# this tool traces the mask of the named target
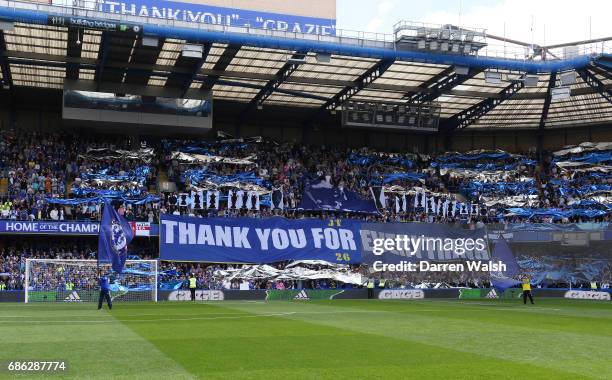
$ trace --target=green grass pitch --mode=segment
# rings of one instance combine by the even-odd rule
[[[482,300],[478,301],[436,300],[406,301],[373,301],[363,300],[243,302],[233,301],[198,303],[117,303],[112,311],[97,311],[94,304],[0,304],[0,360],[62,359],[68,361],[68,372],[57,375],[10,374],[0,371],[0,378],[151,379],[384,379],[388,378],[401,379],[612,379],[612,302],[602,302],[538,299],[536,305],[524,305],[519,301]]]

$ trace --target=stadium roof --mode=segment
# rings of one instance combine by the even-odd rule
[[[485,52],[477,57],[417,52],[399,52],[393,48],[392,38],[367,39],[362,36],[312,36],[257,30],[230,30],[225,26],[199,24],[198,28],[178,22],[160,26],[160,21],[131,16],[121,21],[142,24],[146,35],[158,37],[157,46],[145,46],[140,34],[46,25],[49,17],[76,10],[38,4],[11,2],[12,8],[5,7],[7,1],[0,1],[0,18],[12,22],[12,26],[0,32],[0,79],[5,85],[60,89],[67,88],[171,97],[203,97],[211,89],[214,98],[246,103],[243,114],[262,104],[275,104],[313,108],[314,114],[339,107],[345,100],[394,102],[435,101],[441,103],[441,116],[451,128],[535,128],[612,123],[612,58],[607,39],[601,39],[599,52],[570,59],[557,59],[558,53],[547,57],[509,58]],[[560,86],[560,73],[576,69],[576,83],[571,85],[571,98],[552,102],[550,88]],[[190,58],[181,54],[184,44],[204,44],[204,59]],[[520,79],[526,72],[538,76],[537,86],[525,88]],[[501,73],[503,80],[497,85],[484,80],[487,69]],[[112,20],[121,16],[80,10],[84,16]],[[316,55],[322,52],[331,53],[331,62],[322,62]],[[466,76],[456,73],[457,66],[470,67]]]

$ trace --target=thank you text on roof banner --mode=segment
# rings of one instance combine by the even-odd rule
[[[184,0],[173,1],[159,0],[138,0],[96,1],[92,0],[79,3],[79,7],[88,8],[95,11],[125,16],[135,16],[194,24],[221,25],[231,27],[253,28],[285,32],[310,34],[327,36],[336,34],[335,6],[323,2],[303,1],[301,3],[293,1],[278,1],[274,2],[257,0],[242,1]],[[56,17],[51,23],[67,26],[68,22],[76,26],[92,26],[97,29],[108,30],[115,29],[105,22],[81,17],[66,17],[63,21]],[[75,4],[72,0],[50,0],[51,5],[71,7]],[[325,5],[326,10],[320,11],[321,5]]]

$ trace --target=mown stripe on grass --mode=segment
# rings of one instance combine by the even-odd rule
[[[386,310],[366,318],[356,313],[335,313],[340,307],[335,302],[319,303],[278,302],[269,304],[267,308],[249,306],[248,310],[255,312],[295,311],[296,313],[285,317],[319,325],[330,326],[364,333],[396,338],[462,352],[476,354],[511,362],[519,366],[526,364],[594,378],[612,378],[612,368],[609,364],[609,359],[612,355],[612,337],[559,331],[540,327],[555,322],[554,316],[546,315],[530,326],[518,326],[503,323],[509,319],[496,312],[493,317],[498,316],[500,322],[494,323],[485,320],[492,317],[482,310],[474,310],[471,321],[463,318],[453,318],[452,313],[445,313],[441,315],[422,313],[405,313],[416,304],[412,303],[390,303],[373,301],[369,303],[360,302],[348,303],[353,308],[362,308],[371,309],[379,306]],[[313,309],[332,311],[328,316],[324,314],[300,313],[301,309],[308,311]],[[246,311],[245,307],[233,306],[233,308]],[[580,319],[576,318],[575,323],[580,324]]]
[[[68,361],[68,373],[51,375],[47,378],[84,379],[140,379],[163,378],[190,379],[194,377],[178,364],[170,359],[149,342],[133,332],[119,321],[114,319],[108,311],[96,311],[93,304],[76,304],[69,307],[61,307],[23,308],[28,315],[36,314],[37,318],[44,319],[47,312],[54,318],[63,318],[69,322],[74,313],[82,319],[89,314],[92,318],[105,318],[110,322],[103,324],[33,324],[26,322],[0,323],[0,334],[2,341],[0,352],[0,360],[25,360],[60,359]],[[19,307],[8,310],[1,309],[0,314],[19,312]],[[19,376],[28,379],[32,374]],[[46,376],[38,376],[35,378],[46,378]]]
[[[312,308],[318,318],[335,319],[337,323],[329,324],[302,320],[299,313],[294,316],[230,320],[160,322],[159,325],[145,325],[124,320],[127,325],[198,377],[220,379],[329,378],[486,378],[513,379],[520,377],[566,379],[580,378],[573,374],[549,368],[542,368],[532,364],[518,363],[473,352],[464,352],[451,347],[443,347],[393,336],[342,327],[344,309],[337,313],[325,313],[326,309],[313,304],[294,304],[286,302],[277,302],[252,308],[253,304],[177,304],[164,311],[182,310],[187,314],[191,312],[201,312],[202,308],[230,309],[265,314],[296,311]],[[370,323],[376,323],[372,313],[350,313]],[[404,322],[394,325],[398,329],[406,329]]]
[[[397,313],[420,313],[436,305],[437,309],[434,315],[443,316],[471,321],[477,316],[478,320],[494,324],[498,323],[520,327],[532,327],[536,324],[539,329],[546,329],[564,332],[575,332],[582,335],[591,334],[598,337],[605,336],[612,337],[612,324],[610,320],[612,313],[612,304],[608,304],[606,308],[601,308],[597,305],[582,304],[582,310],[576,307],[568,308],[564,307],[563,301],[546,300],[540,303],[542,306],[534,307],[530,305],[525,306],[521,303],[511,303],[495,301],[483,302],[440,301],[434,300],[425,301],[395,300],[373,301],[367,302],[348,300],[338,301],[332,305],[349,310],[391,311]],[[314,301],[322,305],[328,305],[333,304],[325,301]],[[540,323],[544,320],[550,323]]]

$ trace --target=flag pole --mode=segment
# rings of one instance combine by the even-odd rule
[[[99,217],[99,226],[98,241],[100,241],[101,235],[103,230],[102,221],[102,216],[104,211],[105,203],[102,199]],[[98,244],[97,254],[96,256],[97,266],[98,278],[99,280],[101,276],[100,263],[100,255],[99,242]]]

